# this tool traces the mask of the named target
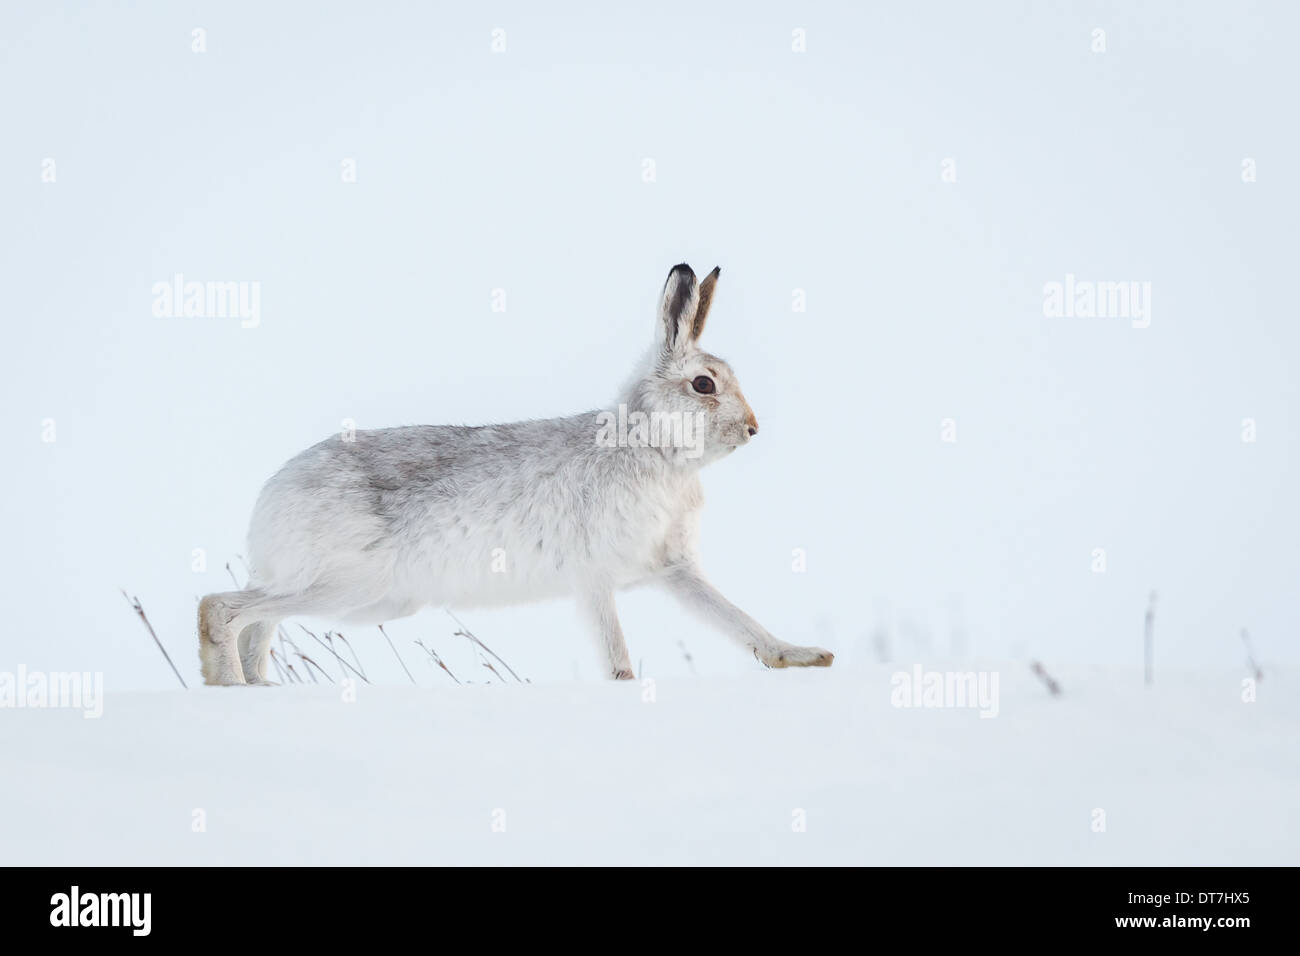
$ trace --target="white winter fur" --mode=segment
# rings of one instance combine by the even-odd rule
[[[830,665],[834,655],[820,648],[792,646],[775,638],[709,584],[700,568],[696,530],[702,498],[698,469],[750,441],[758,425],[728,364],[697,347],[720,270],[699,281],[686,264],[671,270],[661,298],[654,347],[618,400],[631,411],[703,415],[702,448],[614,446],[597,441],[599,409],[566,418],[477,427],[419,426],[356,432],[352,441],[336,435],[292,458],[265,486],[254,509],[249,535],[252,577],[247,590],[207,595],[199,607],[200,659],[207,684],[266,684],[266,661],[278,621],[292,615],[322,616],[350,623],[379,623],[413,613],[425,606],[499,606],[564,595],[575,595],[606,656],[610,677],[629,680],[634,675],[614,604],[614,592],[634,584],[658,583],[772,667]],[[714,392],[700,391],[702,376],[712,381]]]

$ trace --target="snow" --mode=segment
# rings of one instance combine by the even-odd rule
[[[734,676],[668,677],[648,683],[594,681],[433,687],[359,684],[352,702],[338,685],[107,693],[99,720],[70,709],[0,709],[0,741],[5,783],[0,796],[0,864],[286,864],[1297,864],[1300,838],[1291,819],[1300,793],[1296,746],[1300,709],[1293,680],[1270,672],[1258,685],[1258,700],[1243,702],[1242,673],[1165,671],[1149,689],[1132,672],[1054,672],[1065,693],[1053,699],[1022,661],[952,664],[952,670],[998,673],[998,716],[984,719],[975,708],[896,708],[892,676],[913,664],[864,664],[821,671],[751,671]],[[1094,830],[1097,809],[1105,813],[1105,831]]]

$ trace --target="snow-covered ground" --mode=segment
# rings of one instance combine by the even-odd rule
[[[1149,689],[1130,673],[1058,673],[1065,695],[1054,700],[1021,662],[990,662],[956,668],[997,672],[997,717],[982,718],[977,708],[896,708],[893,675],[911,664],[661,679],[652,684],[589,682],[428,687],[359,685],[353,701],[336,685],[108,693],[99,720],[68,709],[0,709],[0,862],[7,864],[507,864],[1300,864],[1295,808],[1300,801],[1300,708],[1293,680],[1270,672],[1252,703],[1243,702],[1241,673],[1166,673]]]

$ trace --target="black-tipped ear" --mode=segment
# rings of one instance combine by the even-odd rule
[[[692,340],[696,340],[700,337],[707,319],[717,281],[720,274],[720,267],[716,267],[699,283],[699,300],[691,331]]]
[[[691,338],[692,326],[700,299],[699,285],[692,269],[684,263],[676,266],[670,271],[663,290],[659,320],[663,345],[669,351],[682,349]]]

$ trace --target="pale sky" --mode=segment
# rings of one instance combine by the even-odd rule
[[[0,666],[104,671],[108,690],[174,686],[174,679],[117,589],[138,594],[187,681],[197,682],[195,598],[226,587],[259,486],[288,458],[352,420],[360,427],[501,421],[573,413],[609,402],[652,335],[655,296],[673,263],[724,270],[703,345],[732,363],[763,427],[755,443],[705,472],[704,564],[724,592],[784,640],[830,646],[840,667],[871,658],[870,632],[887,626],[900,661],[966,654],[1139,668],[1146,594],[1157,588],[1158,666],[1243,666],[1242,626],[1265,662],[1295,658],[1300,547],[1296,276],[1296,10],[1293,4],[951,4],[653,4],[615,10],[498,2],[490,7],[208,3],[68,8],[6,4],[0,14],[0,256],[6,288],[2,580],[10,596]],[[461,615],[491,647],[533,680],[597,679],[601,660],[570,604]],[[619,601],[633,661],[660,675],[699,672],[735,672],[757,664],[650,591]],[[259,283],[261,321],[154,316],[151,289],[178,273],[197,281]],[[1044,315],[1044,284],[1071,281],[1149,283],[1150,322]],[[439,611],[388,628],[422,684],[439,679],[411,642],[420,638],[472,676],[473,656]],[[405,681],[378,632],[350,635],[377,678]],[[192,571],[193,549],[206,550],[207,571]]]

